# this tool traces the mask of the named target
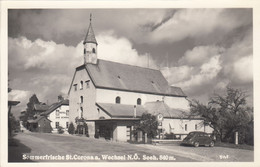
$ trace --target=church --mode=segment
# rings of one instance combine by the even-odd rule
[[[68,93],[70,102],[69,105],[70,112],[69,117],[69,121],[77,125],[79,120],[83,120],[88,126],[88,133],[89,137],[94,137],[97,132],[102,137],[116,141],[132,141],[136,138],[133,136],[134,124],[139,121],[142,113],[150,113],[157,116],[159,124],[158,130],[162,135],[173,133],[177,135],[181,138],[185,137],[190,131],[204,131],[209,133],[213,131],[204,125],[202,117],[192,118],[188,117],[189,113],[189,102],[185,94],[180,87],[170,86],[166,79],[159,70],[124,64],[100,59],[98,59],[98,44],[92,26],[90,17],[90,23],[83,43],[84,47],[84,56],[82,56],[84,63],[76,68],[72,80]]]

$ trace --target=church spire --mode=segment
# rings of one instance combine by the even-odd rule
[[[92,26],[91,22],[92,20],[92,14],[90,14],[90,22],[88,30],[85,38],[83,44],[90,43],[92,43],[97,44],[97,43],[94,32]]]
[[[97,62],[97,45],[98,45],[96,40],[94,32],[91,24],[92,18],[92,14],[90,14],[90,21],[88,30],[85,38],[83,43],[84,47],[84,64],[97,64],[98,60]]]

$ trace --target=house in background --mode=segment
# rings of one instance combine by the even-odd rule
[[[189,118],[188,116],[190,111],[189,104],[187,97],[184,93],[181,88],[170,86],[167,81],[159,70],[152,69],[124,64],[103,60],[97,58],[98,52],[98,46],[90,20],[90,24],[84,42],[84,64],[76,68],[68,93],[70,102],[69,106],[70,110],[69,120],[75,124],[77,119],[82,119],[87,123],[89,136],[92,137],[98,132],[101,137],[109,138],[118,141],[126,141],[134,139],[133,132],[135,123],[139,121],[142,114],[146,112],[151,113],[157,116],[160,123],[158,129],[162,134],[169,133],[174,133],[183,136],[194,130],[211,132],[212,130],[205,127],[201,118]]]
[[[40,103],[38,104],[34,104],[33,107],[33,113],[35,113],[35,115],[39,115],[47,110],[50,106],[49,106],[44,103]]]
[[[43,116],[46,116],[51,122],[50,124],[52,128],[52,132],[54,133],[58,133],[58,131],[59,127],[63,129],[66,133],[67,132],[69,124],[69,100],[59,99],[59,102],[55,103],[50,106],[48,110],[40,114]]]
[[[28,123],[28,130],[32,131],[33,132],[49,133],[53,132],[52,131],[52,128],[50,124],[51,121],[44,116],[37,115],[34,119],[31,119],[27,121]]]

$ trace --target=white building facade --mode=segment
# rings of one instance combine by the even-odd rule
[[[46,112],[42,113],[47,116],[47,118],[51,121],[52,133],[58,133],[58,129],[60,128],[66,133],[68,132],[69,122],[69,100],[63,100],[61,101],[50,106],[50,107]]]
[[[76,68],[69,90],[70,110],[69,121],[76,125],[75,119],[83,118],[88,126],[88,132],[90,137],[94,137],[99,132],[99,136],[118,141],[125,141],[132,140],[133,136],[132,133],[134,124],[139,121],[142,114],[146,112],[156,115],[162,115],[163,120],[160,124],[161,133],[174,133],[182,136],[192,131],[205,131],[210,133],[212,130],[205,127],[201,118],[189,118],[189,103],[187,97],[179,87],[170,86],[159,70],[152,69],[134,66],[102,60],[97,58],[97,45],[91,22],[84,42],[84,64]]]

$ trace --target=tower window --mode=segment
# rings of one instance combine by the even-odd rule
[[[197,124],[195,124],[195,130],[197,130]]]
[[[80,89],[83,89],[83,81],[80,81]]]
[[[187,131],[187,124],[185,124],[185,131]]]
[[[92,53],[96,53],[96,51],[94,47],[92,50]]]
[[[86,54],[86,48],[84,48],[84,54]]]
[[[139,97],[137,100],[137,105],[141,105],[141,99]]]
[[[115,100],[117,100],[115,102],[117,103],[115,104],[120,104],[121,99],[118,95]]]

